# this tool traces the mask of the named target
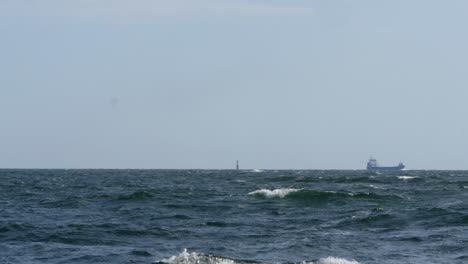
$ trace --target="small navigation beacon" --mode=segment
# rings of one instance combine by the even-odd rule
[[[239,170],[239,162],[240,161],[236,160],[236,170]]]

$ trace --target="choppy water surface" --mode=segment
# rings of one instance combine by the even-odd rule
[[[220,264],[249,263],[295,263],[304,261],[310,263],[468,263],[468,171],[408,171],[376,174],[363,171],[230,171],[200,170],[0,170],[0,263],[207,263]]]

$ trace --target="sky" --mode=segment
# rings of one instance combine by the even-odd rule
[[[468,1],[413,1],[244,0],[0,0],[0,168],[115,168],[230,169],[239,159],[241,168],[260,169],[363,169],[371,154],[383,165],[395,165],[402,160],[409,169],[468,169],[468,48]]]

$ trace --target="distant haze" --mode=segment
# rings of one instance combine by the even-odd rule
[[[402,160],[409,169],[468,169],[468,15],[468,1],[388,1],[204,0],[70,1],[48,0],[12,1],[0,1],[0,168],[234,168],[238,158],[241,168],[301,169],[361,169],[372,154],[382,165],[395,165]]]

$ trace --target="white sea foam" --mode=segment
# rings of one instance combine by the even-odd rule
[[[332,257],[328,257],[326,258],[322,258],[316,261],[308,262],[304,261],[299,264],[360,264],[360,263],[354,260],[348,260],[340,258]]]
[[[189,253],[188,253],[186,248],[182,253],[177,256],[173,256],[169,258],[158,261],[156,262],[161,262],[169,264],[236,264],[236,262],[235,261],[230,259],[200,254],[195,252]]]
[[[418,178],[414,176],[398,176],[398,179],[401,179],[405,181],[408,180]]]
[[[250,172],[258,172],[256,173],[260,172],[263,172],[263,170],[258,169],[254,169]]]
[[[257,190],[249,193],[249,195],[261,196],[267,198],[283,198],[287,195],[294,192],[300,191],[302,189],[287,188],[283,188],[281,189],[277,189],[273,190],[263,189]]]
[[[156,263],[179,264],[236,264],[251,263],[244,261],[238,261],[226,258],[213,256],[209,255],[200,254],[195,252],[189,253],[185,248],[182,253],[177,256],[173,256],[169,258],[160,261],[156,261]],[[304,261],[299,264],[361,264],[354,260],[348,260],[340,258],[332,257],[328,257],[326,258],[322,258],[316,261]]]
[[[328,258],[324,258],[320,259],[316,262],[313,264],[358,264],[360,263],[354,260],[348,260],[340,258],[332,257],[326,257]]]

